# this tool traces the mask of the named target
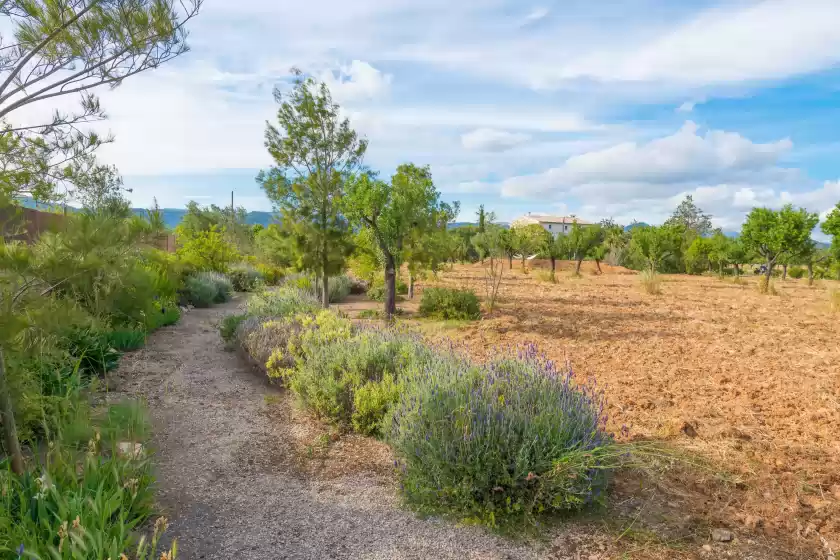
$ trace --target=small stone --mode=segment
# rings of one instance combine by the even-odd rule
[[[706,552],[711,552],[712,550],[712,546],[708,544],[704,544],[702,547],[702,549]]]
[[[685,433],[689,437],[693,438],[698,436],[697,432],[695,427],[689,421],[684,421],[680,430]]]
[[[731,530],[717,528],[712,530],[712,540],[716,542],[729,542],[733,540],[734,536]]]

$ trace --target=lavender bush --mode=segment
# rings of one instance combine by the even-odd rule
[[[532,520],[537,513],[577,510],[599,499],[606,487],[608,470],[619,465],[620,456],[610,435],[605,432],[604,395],[592,385],[577,383],[571,369],[559,368],[530,345],[514,357],[499,359],[485,366],[471,365],[454,353],[442,353],[417,363],[406,375],[406,384],[390,422],[389,440],[399,460],[405,501],[422,511],[447,512],[493,526],[515,520]]]

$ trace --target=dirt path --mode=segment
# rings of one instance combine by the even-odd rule
[[[296,472],[288,425],[270,413],[270,403],[279,393],[254,375],[236,354],[224,351],[216,326],[218,319],[236,309],[237,301],[211,309],[190,311],[177,325],[154,332],[144,349],[126,356],[116,374],[117,391],[147,398],[154,426],[160,504],[171,520],[169,535],[179,540],[179,558],[260,559],[492,559],[563,558],[494,537],[477,528],[460,528],[437,520],[422,520],[397,507],[394,490],[374,476],[360,475],[324,481],[307,479]]]

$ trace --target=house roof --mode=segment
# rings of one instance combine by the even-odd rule
[[[571,224],[575,222],[581,225],[591,225],[593,223],[576,216],[561,216],[530,213],[523,217],[523,219],[541,223]]]

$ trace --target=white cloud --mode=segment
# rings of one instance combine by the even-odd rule
[[[684,112],[689,113],[693,111],[696,104],[694,101],[687,101],[683,103],[675,110],[678,112]]]
[[[348,65],[341,66],[337,71],[329,70],[321,73],[320,78],[330,89],[331,94],[340,104],[379,99],[387,96],[390,90],[392,78],[391,74],[385,74],[368,63],[358,60],[354,60]]]
[[[789,139],[766,144],[756,144],[736,133],[714,130],[708,131],[703,135],[698,134],[698,125],[688,120],[677,133],[641,145],[635,142],[626,142],[604,149],[570,157],[559,167],[549,169],[541,173],[510,178],[502,182],[502,193],[507,196],[539,195],[580,190],[614,196],[631,196],[639,190],[667,190],[676,184],[732,178],[759,172],[784,175],[785,171],[773,169],[781,156],[793,146]]]
[[[490,128],[478,128],[462,135],[461,140],[462,146],[468,150],[476,151],[499,152],[508,150],[524,143],[530,140],[530,136],[526,134],[509,132]]]
[[[550,10],[544,7],[537,7],[532,10],[524,19],[524,24],[527,25],[536,22],[545,18],[550,14]]]

